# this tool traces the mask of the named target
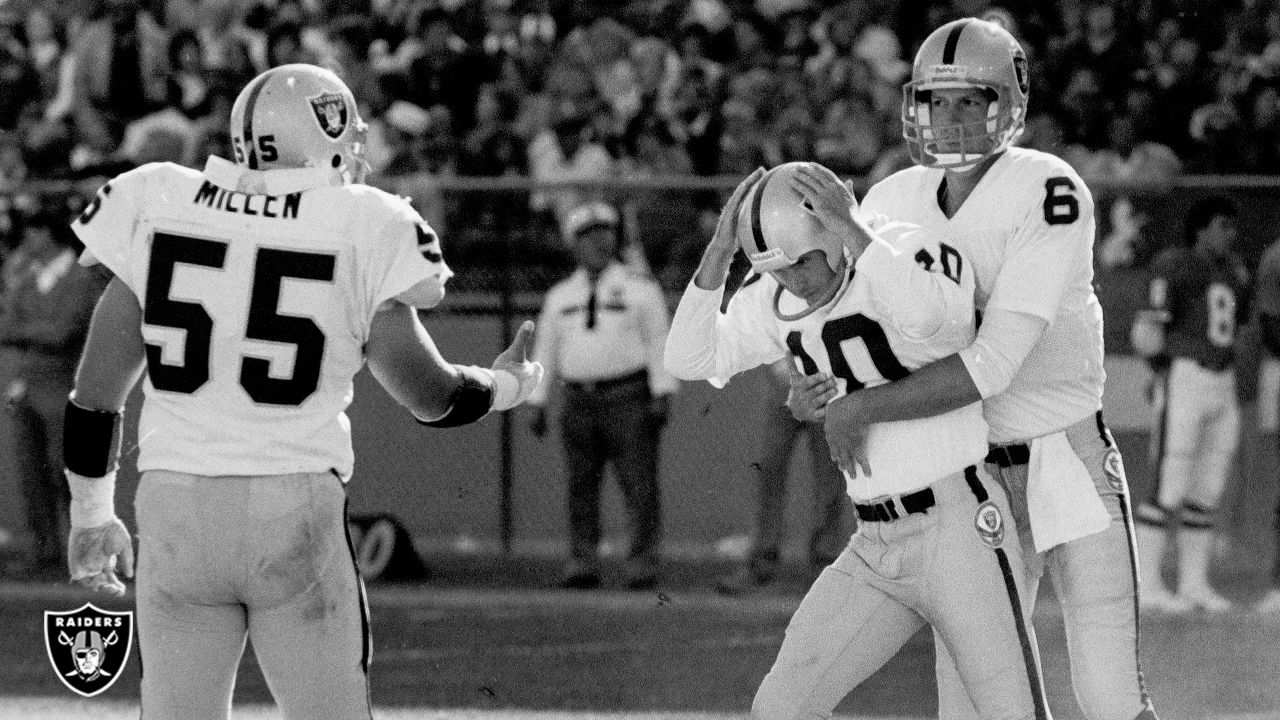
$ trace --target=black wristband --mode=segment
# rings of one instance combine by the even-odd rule
[[[120,416],[119,412],[100,411],[83,408],[68,400],[64,415],[63,461],[67,469],[79,475],[92,478],[104,477],[108,472],[111,458],[111,447],[116,423]]]
[[[437,428],[455,427],[472,423],[485,416],[491,408],[493,399],[493,382],[476,367],[455,365],[460,372],[461,382],[452,395],[449,409],[444,416],[432,421],[417,420],[421,424]]]

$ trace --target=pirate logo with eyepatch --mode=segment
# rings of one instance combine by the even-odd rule
[[[93,697],[110,688],[118,679],[131,651],[135,614],[131,611],[114,612],[100,609],[90,603],[86,603],[76,611],[44,611],[44,630],[47,654],[55,673],[67,688],[84,697]]]
[[[308,98],[318,123],[323,131],[331,138],[336,139],[341,137],[347,127],[349,118],[349,112],[345,98],[339,93],[327,93],[314,97]]]
[[[1005,522],[1001,511],[992,501],[988,500],[979,506],[975,515],[974,525],[980,540],[990,548],[995,549],[1002,547],[1005,534]]]

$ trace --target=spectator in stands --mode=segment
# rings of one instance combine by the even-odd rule
[[[64,67],[70,68],[65,27],[54,20],[47,7],[34,6],[27,11],[24,22],[25,42],[28,57],[39,78],[40,86],[40,100],[43,106],[48,106],[59,94],[60,87],[64,81]]]
[[[327,32],[329,55],[328,62],[351,89],[359,104],[362,117],[373,117],[379,115],[389,103],[383,92],[383,86],[371,61],[370,52],[373,30],[371,18],[357,15],[348,15],[335,19],[329,26]]]
[[[14,452],[13,467],[17,470],[32,544],[25,571],[29,576],[52,579],[65,576],[66,561],[63,552],[68,530],[65,524],[70,498],[62,471],[62,420],[75,369],[96,301],[105,284],[76,262],[77,248],[69,227],[64,197],[57,195],[35,199],[20,221],[23,240],[19,248],[6,258],[0,276],[0,346],[5,358],[7,385],[3,390],[12,434],[8,444]]]
[[[1092,0],[1085,4],[1077,34],[1066,42],[1049,62],[1055,84],[1062,88],[1070,84],[1070,78],[1079,70],[1089,70],[1097,81],[1099,90],[1104,98],[1121,98],[1141,66],[1142,57],[1139,50],[1126,36],[1119,8],[1115,0]]]
[[[268,28],[265,43],[266,60],[268,67],[277,67],[281,65],[297,63],[315,63],[317,59],[303,44],[302,29],[298,24],[286,21],[275,23]]]
[[[77,136],[82,143],[101,157],[112,153],[122,138],[127,124],[164,105],[166,101],[167,55],[168,42],[166,33],[143,7],[140,0],[103,0],[103,15],[85,25],[75,40],[74,108]]]
[[[1078,144],[1090,150],[1104,147],[1106,143],[1106,122],[1109,110],[1107,101],[1096,73],[1088,68],[1079,68],[1072,73],[1058,100],[1058,116],[1063,125],[1064,139],[1068,144]]]
[[[190,29],[180,29],[171,36],[168,53],[169,71],[167,82],[168,104],[190,120],[195,121],[208,116],[212,108],[211,89],[209,75],[204,63],[204,56],[198,35]]]
[[[794,418],[786,404],[789,388],[788,376],[791,359],[786,358],[770,365],[766,374],[768,385],[763,397],[764,415],[760,456],[752,465],[756,472],[758,499],[755,531],[751,548],[743,566],[736,571],[719,579],[717,589],[724,594],[736,594],[771,583],[780,565],[786,513],[786,488],[792,454],[803,436],[807,436],[813,484],[810,507],[812,524],[809,530],[806,560],[812,569],[818,571],[830,564],[848,544],[850,533],[844,530],[844,510],[849,504],[844,477],[833,460],[820,423],[803,422]]]
[[[513,125],[520,107],[520,98],[492,83],[487,83],[479,89],[476,108],[476,123],[463,142],[458,163],[459,174],[470,176],[501,176],[508,175],[525,176],[528,172],[527,147],[514,130]]]
[[[548,291],[539,318],[535,357],[546,369],[544,380],[529,401],[531,407],[530,428],[537,438],[547,433],[547,404],[553,387],[561,397],[560,425],[567,476],[571,555],[561,585],[571,588],[594,588],[601,583],[599,552],[601,539],[600,494],[606,463],[612,463],[627,508],[630,543],[626,556],[625,583],[629,589],[652,589],[658,582],[662,532],[658,468],[659,441],[678,382],[663,368],[662,357],[670,316],[662,290],[654,280],[623,265],[620,254],[621,224],[618,212],[608,204],[593,202],[575,207],[566,218],[563,235],[573,247],[578,266],[574,273]]]
[[[1214,98],[1215,91],[1206,74],[1199,44],[1196,40],[1188,37],[1181,37],[1173,44],[1166,62],[1153,70],[1158,89],[1154,101],[1159,110],[1155,117],[1155,125],[1152,139],[1167,145],[1180,155],[1189,156],[1194,149],[1190,134],[1190,120],[1196,109]]]
[[[1241,173],[1246,171],[1247,140],[1248,131],[1239,104],[1240,96],[1236,87],[1239,83],[1237,75],[1224,71],[1217,79],[1217,96],[1210,102],[1197,108],[1190,118],[1188,133],[1191,140],[1195,145],[1195,152],[1187,159],[1191,169],[1201,173]]]
[[[1246,93],[1242,101],[1246,113],[1248,131],[1245,136],[1244,151],[1244,165],[1251,172],[1261,173],[1274,172],[1280,165],[1280,84],[1274,81],[1261,80],[1255,82]]]
[[[691,245],[706,245],[698,230],[698,210],[696,196],[685,189],[665,189],[657,187],[641,187],[628,192],[623,207],[633,239],[642,247],[647,265],[657,277],[672,280],[668,287],[679,288],[683,283],[684,267],[672,267],[671,261]],[[677,140],[665,120],[655,114],[647,114],[638,122],[634,122],[624,142],[625,155],[618,161],[620,177],[636,180],[661,180],[666,177],[692,174],[692,164],[685,149]],[[666,271],[669,267],[673,272],[669,277]]]
[[[1107,146],[1075,160],[1075,169],[1084,177],[1094,177],[1153,182],[1168,182],[1181,174],[1182,163],[1178,157],[1168,146],[1138,135],[1136,119],[1122,111],[1111,115],[1107,122],[1108,134]]]
[[[409,66],[406,91],[404,98],[424,108],[439,104],[449,109],[456,127],[462,132],[468,132],[474,123],[475,105],[480,85],[493,77],[483,57],[467,47],[457,36],[448,13],[441,10],[426,9],[418,18],[415,36],[420,54]]]
[[[720,142],[724,124],[722,105],[717,87],[704,65],[691,66],[685,65],[685,79],[677,89],[673,104],[673,132],[683,143],[690,160],[692,172],[697,175],[715,175],[719,173]]]
[[[15,130],[23,119],[39,114],[42,95],[40,77],[35,67],[30,61],[27,48],[17,37],[21,27],[21,16],[9,8],[0,8],[0,130]]]
[[[589,108],[571,101],[562,101],[553,106],[550,126],[540,131],[530,144],[528,153],[531,177],[538,182],[588,182],[615,176],[614,162],[602,143],[597,138]],[[559,235],[559,228],[571,209],[580,205],[589,197],[598,196],[599,191],[588,186],[579,186],[548,190],[538,190],[531,195],[530,207],[540,219],[544,229]]]

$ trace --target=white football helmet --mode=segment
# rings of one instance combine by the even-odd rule
[[[739,209],[738,241],[755,271],[761,274],[793,265],[807,252],[817,249],[823,251],[832,270],[838,270],[844,261],[844,244],[838,236],[825,228],[801,195],[790,187],[790,179],[797,169],[811,163],[789,162],[770,169],[746,193]]]
[[[1024,128],[1029,90],[1028,66],[1025,53],[1016,39],[997,23],[966,17],[941,26],[927,37],[915,57],[911,80],[904,84],[902,112],[903,132],[913,160],[921,166],[963,170],[973,167],[986,158],[1004,151],[1016,140]],[[944,127],[933,125],[930,115],[930,90],[952,88],[981,88],[991,100],[984,127],[963,126],[947,128],[950,134],[960,131],[959,152],[939,152],[939,132]]]
[[[811,163],[789,162],[770,169],[746,193],[739,208],[738,241],[756,273],[762,274],[787,268],[798,262],[803,255],[814,250],[821,250],[834,273],[831,283],[823,294],[824,300],[811,305],[797,314],[784,314],[778,305],[784,288],[779,284],[773,300],[774,315],[785,321],[797,320],[819,309],[837,293],[845,280],[847,263],[844,243],[838,235],[826,229],[803,196],[790,187],[790,178],[800,167]]]
[[[359,115],[354,97],[347,85],[332,71],[314,65],[298,63],[272,68],[259,75],[242,90],[232,108],[229,127],[236,162],[250,169],[259,170],[312,167],[329,168],[346,183],[361,183],[369,167],[363,156],[367,127]]]

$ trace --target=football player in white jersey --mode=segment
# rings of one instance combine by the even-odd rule
[[[987,467],[1008,488],[1025,547],[1032,599],[1046,568],[1062,605],[1076,699],[1088,720],[1148,720],[1155,717],[1139,666],[1136,553],[1130,502],[1119,451],[1100,414],[1104,379],[1102,313],[1092,287],[1093,202],[1088,188],[1066,162],[1049,154],[1011,146],[1023,128],[1029,89],[1026,58],[1017,41],[998,24],[971,18],[949,23],[932,32],[919,49],[903,100],[904,134],[916,164],[871,187],[862,210],[920,225],[955,246],[972,267],[977,279],[976,304],[982,319],[976,341],[896,382],[852,393],[826,406],[825,427],[837,462],[852,464],[863,425],[931,417],[980,400],[991,431]],[[937,643],[941,718],[974,716],[943,643]],[[793,384],[792,409],[803,419],[833,395],[831,378],[811,377]]]
[[[934,417],[873,425],[866,430],[866,453],[845,469],[846,487],[861,521],[848,546],[815,582],[791,620],[775,663],[756,693],[751,715],[768,720],[828,717],[842,698],[889,660],[918,629],[929,623],[956,658],[964,690],[985,718],[1048,718],[1048,713],[1021,590],[1025,571],[1005,492],[982,467],[988,431],[976,400]],[[852,219],[853,197],[830,171],[812,163],[788,163],[763,174],[753,173],[735,191],[676,311],[664,354],[668,370],[681,379],[707,379],[718,387],[740,372],[787,357],[805,372],[835,375],[840,393],[886,383],[971,344],[975,333],[972,269],[956,249],[909,224],[875,222],[875,234]],[[726,276],[739,242],[755,271],[720,314]]]
[[[136,460],[142,475],[136,499],[139,547],[136,596],[142,661],[142,714],[151,720],[227,718],[238,664],[248,637],[285,719],[370,718],[367,666],[371,648],[365,594],[346,532],[344,486],[353,469],[352,441],[345,409],[352,400],[352,378],[366,361],[381,384],[424,425],[456,426],[517,405],[536,387],[542,368],[524,359],[533,328],[528,322],[490,368],[454,366],[443,359],[415,313],[440,301],[450,274],[435,233],[405,200],[362,184],[364,126],[347,85],[331,72],[311,65],[287,65],[267,71],[246,85],[233,106],[230,127],[237,163],[210,156],[203,173],[166,162],[146,165],[110,180],[72,227],[87,248],[82,262],[100,262],[114,275],[95,312],[66,416],[66,466],[73,497],[68,556],[73,581],[119,595],[134,563],[129,534],[114,512],[113,432],[132,385],[145,378]]]

